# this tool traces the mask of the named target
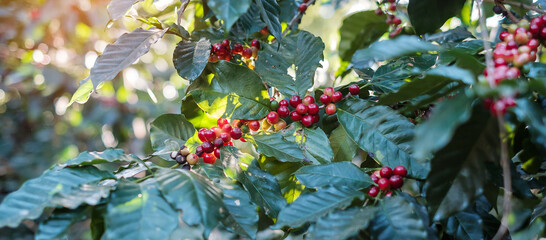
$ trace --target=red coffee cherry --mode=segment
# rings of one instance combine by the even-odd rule
[[[327,105],[325,111],[327,115],[332,115],[336,113],[337,109],[335,104],[331,103]]]
[[[312,103],[315,103],[315,99],[311,96],[306,96],[302,101],[302,102],[304,105],[308,105]]]
[[[232,52],[236,54],[241,54],[243,53],[243,49],[244,49],[243,45],[239,43],[238,43],[234,45]]]
[[[390,185],[389,179],[387,178],[383,178],[379,179],[377,184],[378,184],[380,190],[384,191],[388,191],[389,190],[391,186]]]
[[[292,111],[290,114],[290,119],[295,122],[302,120],[302,115],[298,114],[296,111]]]
[[[391,168],[387,166],[380,168],[380,173],[381,177],[385,178],[389,178],[392,174],[392,172],[393,172]]]
[[[217,158],[220,158],[220,149],[218,148],[216,148],[213,153],[215,154],[213,155]]]
[[[368,194],[368,195],[372,197],[376,197],[379,193],[379,188],[375,186],[373,186],[369,189]]]
[[[299,5],[298,10],[299,12],[304,13],[307,9],[308,5],[307,7],[307,4],[303,3]]]
[[[288,107],[286,106],[279,106],[279,109],[278,107],[277,112],[281,118],[283,118],[287,117],[290,113],[290,111]]]
[[[283,99],[284,100],[279,101],[279,106],[284,106],[288,107],[289,105],[288,101]]]
[[[252,57],[252,50],[249,48],[244,48],[242,53],[242,57],[248,59]]]
[[[213,143],[214,145],[214,147],[219,148],[223,146],[224,145],[224,141],[220,138],[216,138],[218,139],[215,139]]]
[[[389,182],[392,189],[396,189],[401,187],[403,184],[403,178],[401,176],[397,175],[393,175],[389,178]]]
[[[230,123],[228,121],[227,119],[219,118],[217,121],[217,126],[221,128],[223,126]]]
[[[257,39],[253,39],[251,43],[251,47],[257,47],[255,48],[260,49],[260,43]]]
[[[343,95],[341,92],[337,91],[333,93],[332,96],[332,102],[334,103],[338,102],[342,99]]]
[[[203,152],[208,153],[210,153],[214,151],[214,146],[211,142],[205,141],[207,142],[203,142],[201,145]]]
[[[204,153],[203,156],[203,161],[206,163],[210,164],[214,164],[216,160],[216,158],[213,153]]]
[[[291,107],[295,108],[299,105],[298,104],[302,103],[302,101],[301,97],[297,95],[294,95],[290,97],[289,102],[290,106],[293,106]]]
[[[240,128],[236,127],[234,127],[231,132],[230,134],[231,138],[235,139],[236,140],[240,139],[242,136],[242,130]]]
[[[301,115],[305,115],[308,111],[308,106],[307,106],[302,103],[298,104],[296,108],[296,112]]]
[[[320,98],[320,101],[325,105],[329,104],[331,101],[331,97],[325,94],[322,94]]]
[[[331,97],[335,91],[334,88],[330,87],[328,87],[324,89],[324,94],[325,94]]]
[[[308,105],[308,113],[312,115],[316,115],[319,111],[319,107],[316,103],[312,103]]]
[[[360,89],[360,88],[357,84],[353,84],[349,86],[349,91],[352,95],[356,95],[358,96]]]
[[[215,133],[212,131],[208,129],[207,129],[204,131],[204,135],[207,141],[214,141],[212,140],[216,139],[216,133]]]
[[[267,119],[268,123],[273,124],[277,123],[279,120],[280,119],[278,113],[274,111],[272,111],[267,115]]]
[[[400,165],[398,166],[396,166],[393,170],[393,174],[398,175],[402,177],[405,177],[407,174],[407,170],[404,166]]]
[[[250,130],[254,131],[258,131],[260,129],[260,125],[259,121],[255,120],[250,121],[248,122],[248,126],[250,129]]]
[[[313,122],[313,117],[310,115],[305,115],[305,117],[304,115],[301,121],[302,123],[305,127],[309,127],[312,126]]]
[[[221,133],[220,135],[220,139],[224,142],[222,143],[227,143],[231,141],[232,137],[230,135],[231,131],[230,133],[223,132],[225,133]]]

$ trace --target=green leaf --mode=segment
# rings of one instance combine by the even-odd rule
[[[459,42],[464,40],[468,38],[473,38],[473,36],[465,27],[459,26],[454,29],[453,29],[432,34],[425,34],[424,38],[426,41],[443,43],[452,42]],[[470,43],[474,46],[477,46],[478,42],[481,46],[481,49],[483,49],[483,41],[479,40],[471,40],[466,42],[462,42],[464,46],[465,45]]]
[[[387,80],[395,80],[407,78],[420,74],[431,67],[436,63],[437,55],[433,54],[421,54],[423,55],[411,56],[404,56],[389,62],[386,64],[379,67],[375,72],[372,79],[371,84],[382,81]]]
[[[442,26],[446,20],[459,14],[466,0],[410,0],[408,6],[408,14],[412,25],[415,29],[416,33],[420,35],[429,32],[433,32]]]
[[[252,0],[210,0],[206,2],[212,11],[213,11],[217,18],[224,21],[223,27],[228,31],[229,31],[233,25],[239,18],[242,15],[249,9]]]
[[[531,217],[531,222],[533,222],[538,218],[546,215],[546,198],[543,198],[541,202],[537,205],[535,207],[532,212]]]
[[[242,187],[237,184],[221,184],[224,195],[224,203],[231,216],[223,221],[224,225],[232,228],[236,232],[247,236],[252,239],[256,239],[258,216],[257,210],[256,206],[252,204],[249,194]]]
[[[82,104],[88,101],[89,98],[91,93],[93,90],[93,84],[91,81],[87,81],[80,85],[76,91],[72,96],[68,106],[75,102]]]
[[[472,103],[474,99],[467,96],[462,92],[455,97],[446,99],[435,106],[428,120],[416,127],[415,134],[415,140],[414,145],[415,152],[414,156],[418,159],[423,159],[446,145],[451,139],[457,127],[465,122],[470,118],[472,110]]]
[[[111,20],[115,20],[125,15],[126,12],[137,2],[142,1],[140,0],[112,0],[108,5],[107,7],[109,16]]]
[[[281,24],[279,20],[280,12],[280,8],[276,0],[255,0],[256,3],[260,10],[261,18],[266,24],[270,33],[278,40],[281,40],[282,28]]]
[[[428,170],[427,166],[418,162],[412,156],[412,148],[414,133],[414,125],[404,117],[400,115],[390,108],[385,106],[374,106],[373,103],[361,99],[349,98],[341,103],[338,109],[338,120],[351,138],[364,150],[373,154],[373,158],[378,161],[384,166],[394,167],[400,165],[406,166],[409,175],[416,178],[423,179],[427,176]]]
[[[329,163],[333,161],[333,151],[331,147],[329,142],[328,137],[321,128],[314,128],[316,129],[308,128],[303,128],[303,136],[297,136],[296,141],[301,147],[303,149],[303,153],[306,158],[315,164],[325,164]]]
[[[345,61],[350,61],[354,53],[357,49],[364,48],[381,37],[388,30],[388,26],[386,23],[386,15],[377,16],[373,10],[354,13],[345,18],[339,31],[340,35],[340,39],[338,49],[340,58]]]
[[[88,152],[86,151],[81,153],[75,158],[71,159],[67,161],[62,165],[66,166],[89,165],[101,164],[102,163],[125,162],[126,163],[140,161],[138,157],[132,154],[125,154],[122,149],[107,149],[102,152]]]
[[[293,18],[295,16],[298,14],[298,10],[299,4],[297,0],[280,0],[276,1],[278,2],[280,9],[280,14],[279,18],[281,22],[284,22],[289,23]],[[296,22],[295,27],[298,26]]]
[[[286,204],[286,201],[282,195],[280,187],[275,177],[267,172],[260,169],[255,162],[248,167],[247,171],[242,172],[238,177],[238,179],[243,185],[249,194],[252,201],[263,209],[267,215],[275,219]]]
[[[436,93],[447,85],[455,81],[470,85],[474,83],[474,76],[470,71],[454,66],[439,66],[426,72],[424,78],[416,78],[409,82],[403,85],[395,92],[387,94],[381,96],[379,104],[390,105],[424,95]]]
[[[220,118],[239,119],[246,119],[251,120],[264,118],[270,110],[269,105],[270,101],[266,90],[260,78],[255,72],[244,66],[225,61],[221,61],[214,64],[215,74],[216,78],[211,81],[205,78],[200,78],[192,84],[196,86],[189,92],[193,97],[198,106],[212,116]]]
[[[52,196],[57,193],[69,193],[74,191],[73,187],[88,183],[99,181],[106,178],[115,178],[112,174],[107,172],[101,171],[96,168],[91,166],[80,168],[63,168],[57,166],[47,171],[39,177],[25,182],[21,188],[7,196],[0,205],[0,227],[6,226],[13,227],[17,226],[25,219],[37,219],[41,214],[45,207],[52,207],[56,205],[51,203]]]
[[[198,42],[180,41],[177,45],[173,53],[173,63],[179,75],[184,78],[191,82],[192,81],[199,77],[208,63],[210,52],[211,44],[209,40],[202,37]]]
[[[299,181],[308,188],[321,188],[333,185],[334,186],[349,186],[356,189],[363,189],[373,184],[373,182],[369,176],[359,168],[351,162],[339,162],[325,165],[311,166],[305,166],[296,171],[295,174]]]
[[[35,239],[38,240],[61,239],[66,236],[70,228],[74,223],[85,219],[87,212],[91,209],[87,206],[83,206],[79,208],[74,210],[72,210],[63,208],[55,209],[53,213],[44,221],[39,224]]]
[[[497,161],[498,155],[499,139],[497,125],[495,119],[488,114],[481,106],[476,106],[469,121],[457,128],[451,141],[444,147],[437,152],[431,162],[431,170],[425,184],[426,194],[426,198],[435,220],[445,219],[451,215],[466,208],[479,196],[483,193],[483,189],[486,173],[484,165],[484,161]]]
[[[102,205],[95,207],[92,209],[90,222],[90,226],[91,236],[93,240],[100,240],[102,237],[105,231],[105,223],[104,216],[106,211],[106,207],[105,205]]]
[[[271,134],[264,133],[253,135],[252,138],[247,137],[248,140],[253,142],[256,146],[258,152],[266,156],[270,157],[274,157],[282,162],[302,162],[305,157],[299,147],[295,142],[289,141],[284,138],[281,133],[277,132],[278,133],[269,133]]]
[[[235,28],[233,29],[239,30],[239,29],[247,36],[260,30],[266,26],[266,24],[261,20],[260,15],[261,14],[260,7],[253,1],[250,6],[250,7],[246,13],[242,15],[239,19],[235,24]]]
[[[232,179],[237,179],[237,176],[242,173],[243,169],[245,171],[255,158],[249,154],[241,152],[240,150],[234,147],[230,146],[225,146],[221,148],[220,158],[222,166],[223,164],[224,171],[227,176]]]
[[[210,115],[204,111],[197,105],[195,101],[191,95],[187,95],[182,101],[181,108],[181,112],[192,125],[197,129],[206,128],[210,128],[217,125],[217,118]]]
[[[475,213],[465,212],[461,212],[452,216],[448,219],[446,232],[457,239],[463,240],[484,239],[482,225],[482,220],[480,216]]]
[[[282,194],[289,204],[290,203],[297,199],[305,187],[298,181],[294,175],[294,172],[304,165],[299,162],[280,162],[274,158],[270,158],[263,156],[259,160],[260,168],[275,176],[281,188]]]
[[[347,161],[351,161],[356,155],[358,150],[358,146],[349,136],[345,129],[341,125],[335,129],[331,133],[329,138],[330,144],[332,148],[334,156],[334,161],[336,162]]]
[[[162,168],[155,174],[160,190],[167,201],[176,208],[183,211],[183,220],[189,225],[203,224],[205,228],[205,236],[209,235],[213,228],[217,226],[220,220],[226,216],[226,209],[223,202],[222,190],[205,177],[198,175],[190,171],[182,170],[175,170]]]
[[[354,198],[363,198],[363,193],[355,189],[344,186],[339,187],[331,186],[312,193],[300,196],[300,197],[286,207],[281,210],[278,217],[276,225],[272,228],[280,228],[284,226],[289,226],[295,228],[300,226],[307,222],[312,222],[332,211],[336,209],[346,207],[352,202]]]
[[[427,239],[427,234],[424,223],[418,214],[414,206],[410,202],[410,201],[402,197],[395,196],[384,198],[380,203],[376,214],[373,221],[370,226],[370,232],[374,239],[380,240],[401,239],[411,240],[416,239]]]
[[[161,38],[167,30],[154,29],[148,30],[138,28],[133,31],[122,35],[112,44],[107,45],[103,52],[96,60],[93,67],[91,68],[89,77],[86,79],[91,79],[92,83],[95,88],[102,82],[111,80],[117,76],[120,71],[134,63],[137,60],[143,55],[148,52],[151,46]]]
[[[282,93],[287,96],[296,95],[304,96],[309,88],[313,87],[313,81],[316,68],[321,64],[319,63],[323,58],[323,53],[325,46],[320,37],[316,37],[310,33],[305,31],[301,31],[296,34],[293,34],[284,38],[280,42],[280,47],[276,44],[266,45],[265,43],[263,49],[259,52],[259,56],[256,62],[256,71],[266,83],[276,88]]]
[[[533,90],[538,92],[544,95],[546,95],[546,64],[538,62],[533,62],[526,65],[525,68],[529,68],[529,72],[525,75],[531,78],[531,80],[529,84],[530,90]]]
[[[99,184],[81,184],[83,185],[72,187],[71,192],[58,192],[51,197],[51,203],[55,205],[63,206],[67,208],[74,209],[83,204],[91,205],[93,206],[99,204],[101,200],[108,197],[112,188],[113,187],[105,185]]]
[[[355,236],[362,229],[366,229],[371,221],[374,217],[377,208],[369,207],[364,208],[351,208],[344,210],[340,210],[330,213],[328,216],[320,218],[314,226],[309,231],[310,239],[350,239],[350,237]]]
[[[428,42],[422,41],[418,36],[407,36],[403,35],[394,39],[375,42],[365,49],[361,49],[355,52],[352,62],[355,68],[364,68],[369,67],[377,61],[382,61],[393,58],[416,53],[420,52],[425,53],[431,51],[437,51],[441,48]]]
[[[168,154],[173,151],[179,150],[182,145],[195,134],[196,131],[192,124],[181,114],[163,114],[157,118],[151,123],[150,132],[150,136],[152,147],[156,152],[153,154],[160,155]]]
[[[112,194],[107,208],[108,208],[105,220],[106,226],[105,236],[109,239],[166,239],[178,225],[178,214],[161,195],[155,180],[150,180],[140,183],[135,183],[125,180],[121,180],[118,184],[116,190]]]

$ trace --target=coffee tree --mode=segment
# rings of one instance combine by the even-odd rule
[[[85,152],[63,164],[53,166],[39,177],[28,181],[17,191],[5,198],[0,206],[0,226],[16,227],[26,219],[39,221],[36,239],[65,238],[73,224],[86,220],[93,239],[170,239],[235,238],[268,239],[294,238],[321,239],[530,239],[544,234],[546,203],[543,192],[546,163],[546,68],[541,53],[546,36],[546,16],[541,8],[542,2],[514,1],[411,0],[405,3],[392,0],[377,2],[377,9],[353,13],[345,18],[339,31],[340,41],[338,51],[343,66],[333,75],[339,80],[335,86],[316,86],[316,69],[322,68],[325,46],[321,38],[297,28],[306,11],[319,5],[313,0],[213,0],[192,2],[183,0],[173,5],[172,18],[163,21],[153,16],[141,16],[142,27],[121,36],[98,57],[88,77],[73,96],[72,101],[84,102],[95,88],[110,80],[148,51],[153,44],[168,33],[181,38],[173,54],[173,63],[179,75],[190,82],[182,101],[180,114],[163,114],[150,124],[150,138],[154,153],[143,159],[116,148],[101,152]],[[112,0],[108,9],[113,21],[125,15],[136,1]],[[501,19],[498,26],[488,29],[485,20],[495,14]],[[193,11],[192,25],[180,20],[187,11]]]

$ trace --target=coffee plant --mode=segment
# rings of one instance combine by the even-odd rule
[[[325,44],[321,38],[299,28],[301,19],[326,1],[302,0],[219,0],[197,1],[183,0],[171,3],[170,21],[146,15],[136,17],[143,26],[125,34],[106,47],[70,101],[84,103],[91,93],[139,59],[160,39],[172,34],[180,39],[173,53],[173,63],[179,75],[191,83],[181,101],[180,113],[160,115],[150,125],[150,140],[154,153],[144,158],[117,149],[83,152],[75,158],[53,166],[6,197],[0,205],[0,227],[17,227],[24,221],[35,220],[38,225],[35,239],[64,239],[74,225],[83,222],[89,226],[92,239],[471,239],[535,239],[545,235],[546,198],[544,194],[546,162],[546,64],[542,52],[546,43],[546,11],[542,10],[543,1],[513,0],[441,0],[378,1],[376,9],[356,12],[346,17],[339,31],[340,39],[337,49],[342,67],[328,75],[337,80],[328,85],[318,82],[317,69],[323,69]],[[108,7],[112,22],[118,21],[139,1],[112,0]],[[498,18],[498,24],[489,27],[485,19]],[[190,25],[182,19],[188,14],[194,16]]]

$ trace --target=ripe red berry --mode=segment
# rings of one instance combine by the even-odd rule
[[[216,138],[218,139],[215,139],[213,143],[214,145],[214,147],[219,148],[223,146],[224,145],[224,141],[220,138]]]
[[[251,43],[251,47],[257,47],[255,48],[260,49],[260,43],[257,39],[253,39]]]
[[[403,184],[403,178],[401,176],[397,175],[392,175],[389,179],[389,183],[392,189],[396,189],[401,187]]]
[[[375,186],[373,186],[369,189],[368,194],[368,195],[372,197],[376,197],[379,193],[379,188]]]
[[[279,120],[279,116],[277,112],[273,111],[272,111],[267,115],[267,119],[268,123],[273,124],[277,123]]]
[[[248,126],[250,129],[250,130],[254,131],[258,131],[260,129],[260,125],[259,121],[255,120],[250,121],[248,122]]]
[[[380,190],[384,191],[388,191],[389,190],[391,186],[390,185],[389,179],[387,178],[383,178],[379,179],[377,184],[378,184]]]
[[[391,168],[387,166],[380,168],[380,176],[384,178],[388,178],[392,175],[392,171],[393,172]]]
[[[240,128],[236,127],[234,127],[231,132],[230,135],[230,137],[236,140],[241,138],[242,136],[242,130]]]
[[[216,160],[216,158],[213,153],[206,153],[204,154],[203,155],[203,161],[206,163],[210,164],[214,164]]]
[[[332,115],[336,113],[337,109],[335,104],[331,103],[326,106],[325,111],[327,115]]]
[[[208,129],[207,128],[204,132],[204,135],[207,141],[213,141],[216,137],[216,133],[215,133],[212,131]]]
[[[226,125],[223,125],[221,129],[223,131],[221,132],[230,133],[232,130],[232,126],[228,124],[224,124]]]
[[[353,95],[358,95],[360,90],[360,88],[357,84],[353,84],[349,86],[349,92]]]
[[[217,126],[220,127],[220,128],[226,124],[229,124],[228,120],[223,118],[219,118],[217,121]]]
[[[380,178],[381,177],[376,176],[378,175],[373,174],[370,176],[373,182],[376,183],[377,183]]]
[[[388,0],[389,3],[393,3],[397,0]]]
[[[291,107],[295,108],[299,105],[298,104],[302,103],[302,101],[301,97],[297,95],[294,95],[290,97],[289,102],[290,106],[293,106]]]
[[[242,44],[238,43],[234,45],[232,52],[236,54],[242,54],[243,50],[244,49]]]
[[[396,17],[395,16],[392,20],[392,24],[396,25],[400,25],[402,22],[400,18]]]
[[[295,122],[302,120],[302,116],[295,111],[292,111],[290,114],[290,119]]]
[[[215,154],[213,155],[217,158],[220,158],[220,148],[216,148],[213,153]]]
[[[252,57],[252,50],[249,48],[244,48],[242,52],[242,57],[248,59]]]
[[[210,62],[214,63],[218,61],[219,59],[217,55],[213,55],[209,56],[209,60],[208,58],[209,62]]]
[[[308,105],[314,103],[315,103],[315,99],[311,96],[306,96],[302,101],[302,102],[304,105]]]
[[[341,92],[337,91],[333,93],[331,99],[332,97],[332,102],[337,103],[335,102],[339,102],[342,99],[343,95]]]
[[[277,112],[281,118],[285,118],[285,117],[289,116],[290,112],[288,107],[286,106],[279,106],[279,109],[278,107]]]
[[[201,145],[203,152],[208,153],[210,153],[214,151],[214,146],[211,142],[205,141],[207,142],[203,142]]]
[[[232,137],[231,138],[230,133],[227,133],[225,132],[220,134],[220,139],[224,142],[222,143],[226,143],[230,142]]]
[[[502,32],[499,34],[499,39],[502,41],[504,41],[507,36],[511,34],[505,31]]]
[[[296,112],[301,115],[305,115],[308,111],[308,106],[307,106],[302,103],[298,104],[296,108]]]
[[[313,123],[318,123],[320,120],[320,116],[317,114],[313,115],[311,115],[313,120]]]
[[[325,88],[323,93],[331,97],[335,91],[334,88],[330,87],[327,87]]]
[[[299,5],[298,10],[299,12],[304,13],[307,9],[308,5],[307,7],[307,4],[303,3]]]
[[[228,49],[230,46],[230,41],[228,39],[224,39],[222,42],[222,45],[226,48]]]
[[[377,8],[375,11],[375,14],[378,16],[382,16],[384,14],[381,8]]]
[[[264,35],[268,35],[269,33],[267,25],[266,27],[265,27],[259,31],[260,33],[260,34]]]
[[[284,106],[288,107],[289,105],[288,101],[283,99],[284,100],[279,101],[279,106]]]
[[[404,177],[407,175],[407,170],[404,166],[400,165],[398,166],[396,166],[393,170],[393,174],[398,175]]]
[[[396,5],[395,3],[391,3],[389,6],[389,10],[392,11],[396,11],[397,6]]]
[[[386,193],[385,196],[386,197],[391,197],[393,193],[394,192],[390,191]]]
[[[304,115],[301,121],[302,123],[305,127],[309,127],[312,126],[313,122],[313,116],[309,115],[305,115],[305,117]]]
[[[535,39],[533,38],[529,40],[527,44],[528,47],[532,50],[536,50],[538,47],[540,43]]]
[[[199,130],[198,133],[198,138],[199,138],[201,142],[203,142],[207,141],[206,136],[205,137],[204,133],[207,129],[205,128],[203,128]]]
[[[504,66],[508,65],[507,64],[506,61],[502,58],[497,58],[494,60],[495,66],[495,67]]]
[[[218,138],[222,132],[222,129],[218,127],[211,127],[210,130],[211,131],[215,133],[215,138]],[[209,139],[209,141],[213,141],[215,139]]]
[[[331,101],[331,97],[325,94],[322,94],[320,98],[320,101],[325,105],[329,104]]]
[[[316,103],[312,103],[308,105],[308,113],[312,115],[314,115],[318,113],[319,111],[319,107]]]

